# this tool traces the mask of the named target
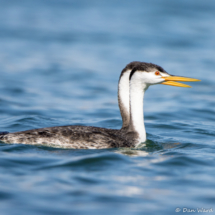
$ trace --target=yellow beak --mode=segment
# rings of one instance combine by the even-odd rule
[[[191,87],[191,86],[184,84],[176,82],[175,81],[189,82],[193,82],[200,81],[202,80],[190,78],[177,76],[170,76],[168,77],[162,77],[165,81],[161,83],[161,84],[173,86],[182,87]]]

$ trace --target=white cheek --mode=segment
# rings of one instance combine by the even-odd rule
[[[146,83],[151,84],[155,84],[159,82],[157,81],[161,78],[158,76],[157,76],[153,73],[146,73],[144,78]]]
[[[150,73],[144,73],[143,77],[143,81],[146,83],[150,83],[149,84],[151,83],[153,79],[153,75]]]

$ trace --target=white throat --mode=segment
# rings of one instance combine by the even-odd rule
[[[130,118],[129,131],[133,131],[137,133],[138,135],[138,139],[136,143],[136,146],[140,144],[141,143],[146,141],[146,134],[144,122],[143,106],[143,102],[144,94],[146,90],[148,87],[149,86],[142,82],[140,77],[137,76],[141,75],[137,72],[135,73],[134,73],[130,81]]]

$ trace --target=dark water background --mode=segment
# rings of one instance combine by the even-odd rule
[[[215,0],[182,0],[178,1],[166,0],[126,1],[66,0],[12,0],[8,1],[0,0],[0,131],[18,131],[42,127],[73,124],[90,125],[112,128],[121,128],[121,119],[117,103],[117,85],[120,72],[127,63],[136,60],[155,63],[165,68],[170,74],[194,77],[202,80],[202,82],[192,83],[193,88],[179,88],[161,85],[151,87],[147,92],[144,104],[147,135],[147,145],[140,150],[117,149],[103,150],[83,150],[61,149],[48,147],[0,143],[0,214],[119,214],[159,214],[164,215],[183,214],[183,208],[193,209],[202,208],[214,210],[210,214],[215,214],[215,62]],[[176,208],[180,208],[181,212],[175,212]],[[200,214],[196,211],[188,214]]]

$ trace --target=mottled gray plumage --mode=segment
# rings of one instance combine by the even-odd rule
[[[136,136],[135,133],[132,133],[125,135],[125,131],[119,130],[102,128],[98,127],[84,126],[61,126],[57,127],[53,127],[36,129],[6,134],[0,135],[0,140],[6,143],[19,143],[35,145],[41,144],[46,145],[78,149],[93,149],[106,148],[129,147],[134,147],[135,139]]]

